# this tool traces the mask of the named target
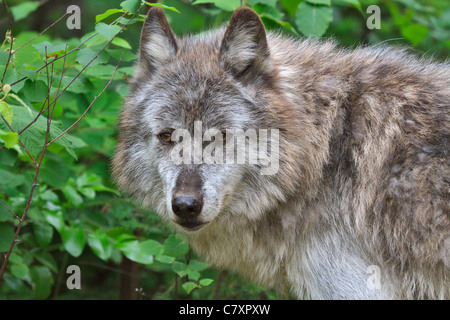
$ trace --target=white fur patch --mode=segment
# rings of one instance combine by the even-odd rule
[[[148,55],[156,63],[161,64],[169,60],[173,53],[173,49],[169,39],[165,36],[161,34],[157,33],[151,33],[149,41],[145,44],[145,48]]]

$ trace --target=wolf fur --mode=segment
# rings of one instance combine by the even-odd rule
[[[118,124],[119,140],[113,162],[113,174],[119,187],[147,207],[153,209],[179,232],[185,234],[192,248],[212,266],[235,271],[259,284],[283,290],[285,282],[296,297],[318,299],[450,299],[450,117],[450,65],[414,57],[404,49],[384,47],[360,47],[354,50],[340,48],[332,41],[290,38],[266,31],[258,15],[245,6],[234,13],[227,27],[192,36],[177,37],[173,34],[161,9],[151,8],[142,30],[138,65]],[[201,120],[205,128],[278,128],[280,132],[280,167],[277,174],[262,176],[257,165],[174,165],[169,159],[170,146],[162,144],[157,135],[168,128],[183,128],[192,132],[196,120]],[[190,231],[180,226],[171,206],[173,195],[180,190],[193,190],[202,196],[203,208],[197,219],[202,224],[199,230]],[[378,276],[380,287],[370,285],[373,276]],[[375,266],[380,274],[372,274],[370,266]]]

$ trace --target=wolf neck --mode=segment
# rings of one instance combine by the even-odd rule
[[[274,288],[282,294],[287,281],[293,295],[298,298],[331,299],[362,298],[360,297],[373,298],[380,293],[367,291],[366,282],[367,259],[360,256],[359,244],[351,237],[333,232],[332,224],[341,223],[324,218],[323,214],[327,209],[320,206],[313,206],[296,203],[290,203],[278,211],[268,214],[266,218],[253,221],[249,220],[243,215],[230,218],[220,218],[214,221],[203,230],[188,235],[191,247],[203,258],[214,267],[235,271],[243,277],[261,285]],[[353,287],[349,288],[350,283]]]

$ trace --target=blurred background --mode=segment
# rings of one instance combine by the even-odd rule
[[[128,93],[128,78],[133,73],[142,20],[150,6],[146,5],[136,14],[142,0],[43,0],[39,1],[3,0],[0,5],[0,73],[1,79],[0,112],[4,121],[0,121],[0,250],[0,263],[6,265],[0,280],[0,299],[284,299],[290,296],[261,288],[241,279],[232,273],[215,270],[197,258],[183,238],[173,233],[153,212],[142,209],[130,199],[116,191],[110,176],[110,163],[116,141],[116,123],[121,106]],[[171,27],[179,35],[198,32],[226,24],[234,10],[241,5],[249,5],[258,12],[267,28],[295,37],[305,36],[334,38],[343,46],[353,48],[360,45],[383,45],[408,46],[417,55],[444,61],[448,57],[450,48],[450,0],[223,0],[167,0],[150,3],[164,7]],[[55,138],[78,120],[94,99],[94,103],[85,117],[47,150],[43,150],[47,126],[47,119],[51,119],[50,138]],[[81,289],[69,289],[67,283],[75,281],[66,270],[71,265],[79,266],[81,273]],[[37,186],[33,189],[37,161],[45,151],[38,173]],[[72,4],[80,8],[78,17],[65,12]],[[80,29],[69,29],[68,24],[78,18]],[[108,82],[116,70],[115,78],[100,96],[96,98]],[[379,22],[376,11],[366,11],[371,4],[379,7]],[[20,223],[21,229],[16,242],[13,238]],[[66,88],[61,96],[59,88]],[[27,217],[19,221],[25,211]],[[367,24],[379,27],[370,29]]]

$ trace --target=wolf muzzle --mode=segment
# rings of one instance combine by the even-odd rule
[[[191,232],[197,230],[205,223],[199,218],[203,207],[202,180],[197,170],[190,168],[183,168],[179,174],[176,183],[171,203],[172,209],[177,218],[176,218],[175,222]]]

